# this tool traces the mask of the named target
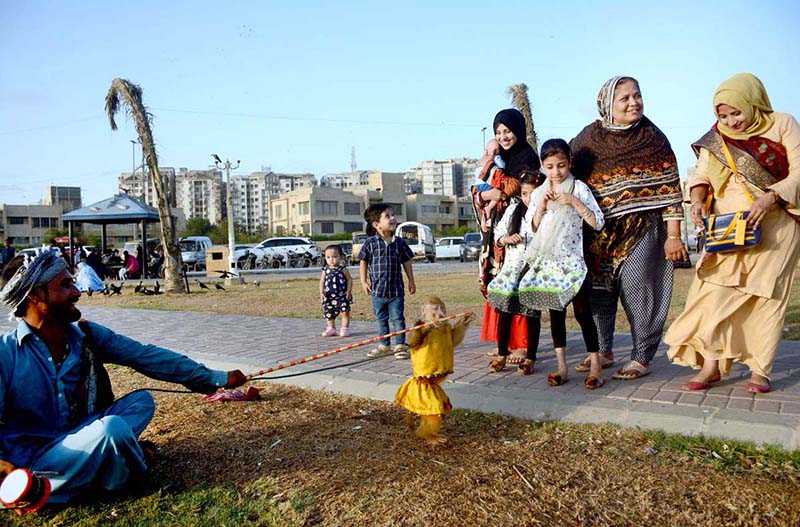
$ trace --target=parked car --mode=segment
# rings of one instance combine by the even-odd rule
[[[290,254],[307,253],[311,261],[318,261],[320,255],[317,247],[310,238],[302,237],[274,237],[263,241],[257,245],[254,249],[264,251],[268,249],[273,250],[284,259],[284,261],[288,262]]]
[[[408,221],[397,226],[396,234],[404,239],[414,253],[415,258],[420,258],[427,259],[428,262],[434,262],[436,257],[433,237],[431,229],[427,226],[418,222]]]
[[[464,244],[460,246],[460,261],[478,260],[481,249],[481,237],[480,233],[467,233],[464,237]]]
[[[190,236],[179,239],[179,244],[182,260],[189,270],[200,271],[205,270],[206,266],[206,251],[212,246],[212,242],[210,238],[206,236]]]
[[[447,259],[451,258],[456,259],[456,258],[461,259],[461,247],[465,242],[463,237],[446,237],[438,240],[436,244],[436,249],[435,251],[436,259]]]

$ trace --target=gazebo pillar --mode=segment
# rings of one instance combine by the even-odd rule
[[[68,261],[70,272],[74,274],[74,262],[73,239],[73,222],[67,222],[69,243],[68,248]]]
[[[101,223],[101,251],[104,256],[107,249],[107,224],[103,223],[102,225]]]
[[[143,247],[141,256],[140,267],[142,270],[142,276],[144,279],[148,279],[147,272],[148,254],[147,241],[147,221],[143,219],[141,223],[142,229],[142,245]]]

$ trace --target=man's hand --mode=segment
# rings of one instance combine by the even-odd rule
[[[229,389],[239,387],[247,382],[247,376],[240,370],[234,370],[228,372],[227,384],[223,387]]]
[[[412,280],[409,280],[408,287],[409,292],[411,295],[415,294],[416,290],[415,280],[414,282],[413,278]]]
[[[361,281],[361,287],[365,294],[369,296],[371,293],[371,288],[369,284],[365,281]]]

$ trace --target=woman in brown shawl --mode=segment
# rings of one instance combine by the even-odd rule
[[[617,76],[608,80],[599,92],[597,104],[602,118],[584,128],[571,142],[573,154],[573,174],[587,183],[604,213],[605,225],[601,232],[587,231],[585,238],[587,262],[593,285],[591,305],[597,327],[604,368],[613,365],[613,342],[618,300],[621,301],[631,327],[633,346],[629,361],[613,377],[617,379],[635,379],[646,375],[661,339],[671,299],[674,262],[689,259],[680,237],[680,222],[683,218],[682,197],[676,158],[665,135],[645,116],[638,81],[630,77]],[[588,357],[576,369],[581,372],[590,370]]]
[[[713,103],[718,122],[693,145],[698,158],[696,171],[690,183],[692,221],[700,227],[707,213],[721,214],[748,211],[748,224],[762,227],[761,242],[756,246],[725,253],[703,253],[683,311],[664,337],[670,348],[668,354],[674,363],[702,369],[682,387],[687,390],[703,390],[729,373],[733,361],[743,362],[752,371],[747,390],[754,393],[764,393],[770,390],[770,373],[781,336],[794,273],[800,256],[800,126],[793,116],[773,111],[766,91],[760,80],[752,74],[743,73],[726,80],[715,92]],[[705,199],[711,193],[714,199],[712,211],[706,210]],[[732,167],[723,149],[723,140],[731,155]]]

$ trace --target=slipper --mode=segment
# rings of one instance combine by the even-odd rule
[[[605,384],[605,379],[599,377],[593,376],[588,376],[584,382],[585,388],[589,390],[594,390],[601,387]]]
[[[650,374],[650,368],[636,361],[631,360],[611,377],[614,379],[621,380],[635,380]]]
[[[721,380],[721,376],[718,374],[714,377],[713,377],[706,382],[698,381],[689,381],[681,385],[681,389],[688,391],[699,391],[708,389],[714,384]]]
[[[523,363],[526,359],[524,355],[518,355],[512,352],[508,357],[507,362],[510,364],[515,365],[519,365]]]
[[[526,376],[532,374],[534,371],[534,361],[526,359],[524,362],[518,365],[518,373]]]
[[[547,378],[547,382],[549,386],[555,387],[560,386],[564,384],[568,381],[568,377],[563,377],[557,373],[550,373]]]
[[[505,369],[506,363],[505,361],[496,360],[492,360],[489,366],[489,368],[491,373],[497,373],[502,371]]]
[[[575,367],[575,371],[579,373],[586,373],[590,371],[590,357],[588,356]],[[602,369],[607,369],[614,365],[615,362],[613,357],[607,357],[604,355],[602,353],[600,357]]]
[[[771,388],[770,384],[764,385],[757,384],[753,382],[748,382],[746,388],[747,392],[758,394],[762,394],[770,392]]]

